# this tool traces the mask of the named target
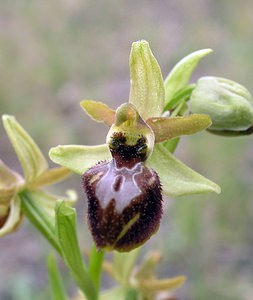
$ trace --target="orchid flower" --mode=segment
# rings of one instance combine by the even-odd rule
[[[105,144],[94,146],[70,145],[60,146],[50,149],[49,156],[53,161],[83,176],[83,186],[88,199],[88,223],[96,245],[99,249],[125,251],[129,251],[141,245],[157,231],[162,213],[162,194],[173,197],[177,196],[213,192],[219,193],[220,189],[218,185],[199,174],[175,158],[171,152],[171,142],[183,135],[193,134],[209,127],[212,123],[209,115],[195,114],[184,116],[168,116],[168,110],[180,113],[184,107],[181,102],[175,109],[178,94],[183,93],[189,89],[188,81],[192,72],[201,58],[211,52],[209,49],[197,51],[187,56],[176,65],[164,82],[159,65],[151,51],[148,42],[142,41],[133,43],[130,55],[130,91],[129,102],[121,105],[115,111],[103,103],[89,100],[82,101],[81,106],[90,117],[98,122],[103,122],[109,129]]]

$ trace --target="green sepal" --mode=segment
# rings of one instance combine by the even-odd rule
[[[14,231],[17,230],[22,221],[22,215],[20,205],[20,199],[18,195],[15,195],[11,200],[9,206],[4,224],[0,227],[0,237],[1,237]],[[2,216],[3,217],[5,217],[0,215],[0,220]]]
[[[0,158],[0,205],[7,204],[9,204],[15,193],[18,187],[21,186],[24,182],[23,178],[17,173],[12,170],[6,166]]]
[[[159,174],[161,181],[163,189],[163,193],[170,196],[180,196],[184,195],[204,193],[213,192],[220,193],[220,188],[218,185],[199,174],[178,160],[161,144],[156,144],[154,148],[153,153],[149,160],[147,161],[147,165],[155,170]]]
[[[40,150],[36,144],[30,136],[16,120],[14,116],[4,115],[2,117],[4,127],[14,149],[18,157],[23,169],[25,178],[27,183],[31,182],[35,179],[39,177],[48,167],[47,161]]]
[[[108,148],[106,144],[102,145],[94,146],[68,145],[55,147],[50,149],[49,155],[52,161],[67,168],[80,175],[82,175],[87,169],[100,161],[105,160],[111,160],[111,155]]]
[[[200,114],[194,114],[189,116],[165,118],[161,117],[162,118],[151,118],[146,120],[147,124],[151,127],[155,135],[155,143],[159,143],[164,141],[170,139],[184,135],[189,135],[194,134],[207,128],[212,124],[210,117],[208,115]]]
[[[107,126],[111,126],[114,123],[115,111],[110,108],[105,104],[104,103],[91,100],[83,100],[80,104],[81,106],[88,115],[94,120],[98,122],[102,122],[106,124]]]
[[[76,226],[76,213],[75,209],[67,205],[64,200],[59,200],[56,205],[55,211],[56,221],[55,228],[56,226],[56,235],[63,254],[63,258],[67,266],[69,267],[72,277],[78,286],[84,293],[88,300],[97,300],[97,291],[93,282],[84,263],[78,241]]]
[[[166,78],[164,82],[165,90],[165,105],[169,104],[168,103],[179,90],[185,87],[188,83],[190,79],[192,73],[196,67],[200,60],[202,58],[212,52],[212,50],[210,49],[203,49],[194,52],[188,55],[179,61],[174,67],[171,71]]]
[[[56,183],[63,180],[72,173],[70,170],[64,167],[55,167],[57,168],[52,168],[47,170],[43,173],[30,184],[29,187],[33,189],[42,187]]]
[[[132,47],[130,55],[130,81],[131,85],[130,90],[130,95],[129,102],[133,104],[137,109],[139,113],[144,120],[153,116],[159,116],[162,114],[164,107],[164,87],[163,80],[159,64],[153,55],[150,49],[148,41],[139,41],[132,44]]]
[[[60,272],[58,268],[56,259],[53,253],[52,253],[48,256],[47,261],[47,267],[49,276],[50,288],[51,296],[51,300],[67,300],[68,298],[65,290],[63,284]]]

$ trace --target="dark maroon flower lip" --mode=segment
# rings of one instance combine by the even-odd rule
[[[147,158],[147,153],[148,149],[147,144],[147,140],[144,136],[140,134],[137,139],[135,145],[131,145],[127,144],[127,140],[126,135],[128,135],[123,133],[125,132],[114,132],[110,138],[108,142],[108,145],[113,158],[114,157],[118,166],[127,166],[130,168],[139,162],[144,162]]]
[[[129,251],[141,245],[146,241],[158,230],[162,213],[162,191],[160,181],[157,173],[140,162],[130,168],[126,167],[118,167],[114,158],[110,161],[100,163],[90,168],[83,176],[83,186],[88,199],[88,224],[97,247],[101,249],[108,250]]]

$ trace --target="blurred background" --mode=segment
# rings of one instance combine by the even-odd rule
[[[147,39],[165,77],[178,60],[193,51],[204,48],[212,48],[215,52],[202,60],[192,78],[193,82],[200,76],[209,75],[223,76],[241,83],[253,93],[252,85],[253,71],[253,33],[252,0],[226,1],[214,0],[168,1],[164,0],[148,1],[125,0],[119,1],[65,0],[59,1],[1,0],[0,8],[0,113],[13,114],[32,136],[46,155],[49,148],[58,144],[103,144],[107,129],[92,121],[82,112],[79,103],[83,98],[103,101],[114,108],[128,100],[129,86],[128,58],[132,41]],[[152,249],[162,250],[164,257],[158,272],[160,276],[174,276],[184,274],[188,277],[186,284],[175,293],[180,300],[212,299],[223,300],[253,300],[253,181],[252,177],[253,163],[253,137],[225,138],[202,133],[189,138],[183,138],[175,154],[188,165],[218,183],[222,189],[221,195],[210,194],[172,199],[166,199],[164,216],[160,230],[144,247],[144,253]],[[45,260],[51,248],[28,223],[24,222],[20,231],[0,239],[0,300],[49,299]],[[80,177],[74,175],[65,185],[56,187],[56,192],[63,193],[66,188],[75,188],[80,194],[78,209],[80,239],[83,245],[90,245],[90,239],[84,221],[86,204],[80,186]],[[0,129],[0,157],[15,170],[20,171],[20,167],[1,124]],[[66,285],[71,286],[63,269]],[[104,279],[106,287],[111,283]]]

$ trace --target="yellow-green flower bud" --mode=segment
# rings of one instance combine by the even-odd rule
[[[212,121],[211,131],[216,132],[214,131],[235,132],[242,133],[248,130],[253,124],[253,100],[248,90],[241,85],[233,81],[223,78],[209,76],[211,77],[203,77],[199,79],[195,88],[192,93],[190,101],[190,109],[192,113],[200,113],[207,114],[211,117]]]

